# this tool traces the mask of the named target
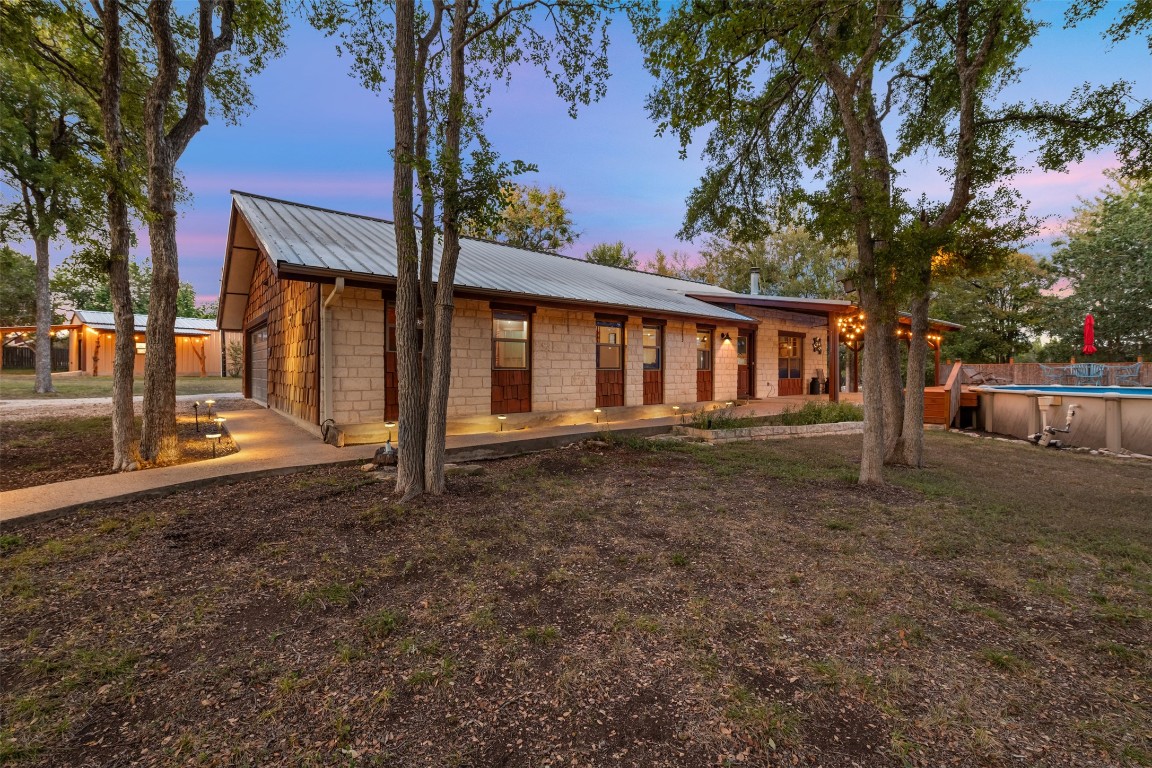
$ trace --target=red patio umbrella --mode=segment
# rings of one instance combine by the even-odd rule
[[[1094,319],[1091,313],[1086,315],[1084,323],[1084,337],[1083,354],[1088,355],[1095,354],[1097,350],[1094,344]]]

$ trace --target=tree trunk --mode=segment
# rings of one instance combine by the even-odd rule
[[[393,209],[398,265],[396,310],[399,411],[399,448],[396,491],[405,500],[422,494],[424,490],[424,452],[426,424],[420,361],[419,335],[416,322],[419,309],[419,257],[414,223],[413,178],[413,155],[414,141],[413,108],[415,49],[415,8],[413,0],[397,0],[395,8],[395,81],[393,103],[395,137]]]
[[[459,199],[461,170],[460,153],[466,83],[465,70],[465,41],[469,15],[468,0],[456,0],[452,18],[450,46],[450,77],[442,163],[445,169],[443,209],[443,247],[436,290],[430,395],[428,399],[428,427],[425,450],[425,487],[427,492],[438,495],[445,491],[444,468],[447,410],[451,376],[451,334],[454,312],[454,280],[459,251]]]
[[[926,290],[922,295],[916,298],[911,307],[911,334],[907,368],[907,387],[904,406],[900,461],[909,467],[923,467],[924,419],[924,386],[928,347],[927,343],[929,295]]]
[[[176,348],[174,331],[179,283],[173,179],[174,168],[168,160],[166,143],[161,135],[159,145],[149,140],[149,237],[152,261],[152,273],[147,325],[143,403],[143,430],[140,453],[145,461],[161,464],[170,463],[178,457],[175,403]]]
[[[882,399],[885,416],[885,463],[893,463],[901,437],[903,425],[904,393],[900,348],[901,343],[896,334],[899,325],[895,309],[886,311],[884,318],[877,323],[878,343],[882,350],[882,378],[878,393]]]
[[[42,394],[54,392],[52,381],[52,305],[49,284],[50,269],[49,252],[49,238],[45,236],[36,236],[34,240],[36,255],[36,334],[35,357],[35,393]]]
[[[861,305],[866,319],[864,338],[863,385],[864,432],[858,483],[867,485],[884,484],[883,471],[885,453],[885,409],[879,386],[884,374],[883,356],[884,352],[878,338],[878,325],[869,319],[879,315],[879,302],[874,286],[865,283],[860,286]]]
[[[127,196],[123,188],[127,169],[121,115],[121,30],[119,20],[119,0],[105,0],[101,16],[104,35],[101,56],[101,83],[100,106],[107,167],[110,171],[107,195],[110,247],[108,266],[109,288],[116,330],[113,364],[112,408],[113,450],[113,471],[131,471],[138,467],[133,406],[133,383],[135,358],[134,319],[128,266],[131,237]]]

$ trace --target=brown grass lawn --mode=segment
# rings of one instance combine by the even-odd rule
[[[1,762],[36,765],[628,766],[744,764],[782,766],[1124,766],[1152,764],[1152,465],[930,432],[928,470],[893,472],[891,487],[863,490],[852,483],[858,436],[706,447],[644,444],[577,447],[488,464],[479,476],[452,478],[448,496],[402,508],[357,470],[332,469],[149,500],[4,534],[0,650]]]
[[[31,371],[5,371],[0,376],[0,399],[10,400],[23,399],[53,399],[111,397],[112,378],[108,376],[93,377],[53,375],[55,394],[39,395],[34,393],[34,377]],[[231,393],[241,391],[241,378],[207,377],[176,377],[176,395]],[[134,395],[143,395],[143,376],[137,376],[134,382]]]

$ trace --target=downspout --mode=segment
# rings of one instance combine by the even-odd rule
[[[334,410],[332,401],[334,369],[334,355],[332,339],[332,326],[331,307],[336,298],[343,293],[345,286],[345,278],[337,277],[333,289],[325,299],[322,306],[321,321],[321,390],[320,394],[321,412],[321,428],[324,439],[328,440],[328,424],[333,421]]]

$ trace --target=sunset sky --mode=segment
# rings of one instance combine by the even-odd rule
[[[363,214],[391,218],[391,117],[388,99],[365,91],[348,73],[348,61],[337,56],[334,43],[296,21],[285,56],[273,62],[253,83],[256,107],[239,127],[213,122],[194,139],[180,164],[193,199],[184,209],[179,231],[181,278],[193,284],[202,301],[217,298],[229,212],[229,190],[234,189]],[[676,141],[656,136],[643,104],[653,84],[625,22],[615,23],[608,97],[571,119],[542,76],[527,71],[493,93],[489,134],[502,156],[536,163],[540,171],[522,180],[563,189],[581,238],[567,253],[580,257],[596,242],[622,240],[646,259],[658,248],[696,253],[699,244],[678,242],[685,198],[703,171],[697,147],[689,147],[687,160],[679,160]],[[1062,29],[1063,2],[1038,3],[1038,14],[1053,23],[1023,59],[1028,71],[1010,97],[1063,100],[1073,87],[1087,80],[1101,83],[1121,76],[1138,81],[1141,97],[1152,98],[1152,60],[1143,39],[1112,47],[1101,39],[1102,20],[1070,32]],[[1044,230],[1050,239],[1080,197],[1093,195],[1107,182],[1102,173],[1110,164],[1110,156],[1096,156],[1064,175],[1026,175],[1016,182],[1035,214],[1051,216]],[[931,194],[943,190],[932,164],[912,163],[900,185]]]

